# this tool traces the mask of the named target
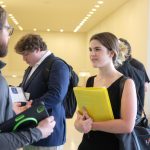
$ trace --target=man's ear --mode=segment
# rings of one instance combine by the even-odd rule
[[[36,48],[38,49],[35,49],[36,54],[37,53],[41,51],[40,48]]]

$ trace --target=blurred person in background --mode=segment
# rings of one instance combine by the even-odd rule
[[[132,57],[132,49],[130,44],[126,39],[120,38],[119,37],[119,41],[123,42],[126,46],[127,47],[127,51],[125,55],[126,60],[128,60],[131,65],[137,69],[143,72],[145,77],[145,93],[147,91],[148,85],[150,81],[149,77],[148,76],[145,68],[143,64],[138,60]]]

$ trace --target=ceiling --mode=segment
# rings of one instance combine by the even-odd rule
[[[33,31],[33,28],[37,28],[37,30],[42,31],[46,31],[47,27],[48,28],[52,31],[60,31],[60,29],[64,29],[64,32],[73,32],[74,30],[79,24],[86,16],[97,3],[98,0],[3,0],[3,1],[6,6],[6,8],[7,12],[12,14],[19,23],[19,24],[23,29],[24,30]],[[78,32],[86,32],[88,31],[97,24],[103,19],[114,11],[126,2],[129,0],[103,0],[104,4],[98,5],[100,6],[94,13],[82,26],[79,30]],[[19,30],[17,26],[13,23],[11,19],[9,19],[10,24],[14,26],[16,30]]]

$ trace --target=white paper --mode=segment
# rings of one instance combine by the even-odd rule
[[[12,102],[26,102],[27,101],[25,97],[24,93],[21,87],[11,86],[9,88],[9,94],[12,100]]]

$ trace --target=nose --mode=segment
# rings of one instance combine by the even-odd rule
[[[91,56],[94,56],[95,55],[95,51],[93,50],[91,50],[90,53]]]

